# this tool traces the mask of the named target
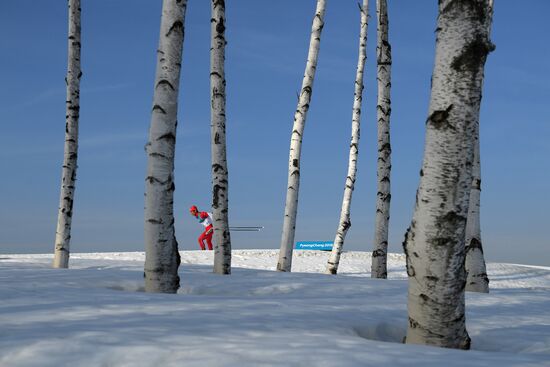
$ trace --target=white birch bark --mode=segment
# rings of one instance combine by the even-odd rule
[[[487,0],[440,0],[439,5],[435,61],[428,118],[426,124],[425,150],[413,219],[405,237],[404,248],[407,258],[407,271],[409,278],[408,305],[409,321],[406,342],[454,348],[469,349],[470,341],[465,325],[465,306],[464,291],[466,276],[464,267],[465,255],[465,230],[471,185],[475,135],[478,122],[484,65],[487,55],[494,47],[489,40],[486,24],[489,9]]]
[[[391,46],[388,39],[388,17],[386,0],[377,0],[377,77],[378,89],[377,112],[378,144],[377,177],[377,190],[374,245],[371,268],[371,278],[387,278],[387,262],[388,232],[390,213],[390,203],[391,199],[390,186],[391,160],[390,129],[391,101],[390,97],[392,60],[391,55]]]
[[[473,177],[469,201],[469,207],[466,227],[465,246],[466,257],[465,262],[465,266],[467,274],[466,291],[480,292],[485,293],[489,293],[489,280],[486,271],[486,265],[484,259],[481,239],[480,220],[480,204],[481,182],[479,147],[479,135],[475,140],[474,160],[472,170]]]
[[[226,99],[225,88],[226,84],[224,67],[225,61],[225,0],[212,0],[211,37],[210,61],[211,67],[210,77],[211,91],[211,141],[213,200],[212,206],[214,225],[214,272],[220,274],[231,274],[231,245],[228,218],[228,175],[226,155],[226,113],[225,109]]]
[[[480,218],[481,175],[480,156],[480,148],[479,125],[476,131],[476,135],[474,155],[474,160],[472,170],[473,175],[472,184],[470,195],[469,208],[466,229],[466,238],[465,242],[466,254],[465,266],[467,274],[466,291],[478,292],[485,293],[489,293],[489,279],[487,275],[481,237]],[[492,22],[493,6],[493,0],[489,0],[489,5],[490,9],[489,14],[490,19],[487,23],[489,35]]]
[[[81,45],[81,15],[80,0],[68,0],[69,21],[68,40],[68,67],[66,79],[67,90],[66,105],[66,122],[64,152],[59,209],[55,240],[53,268],[68,268],[70,252],[71,226],[72,222],[74,195],[76,180],[78,145],[78,137],[80,102],[80,79],[82,74],[80,65]]]
[[[361,109],[364,85],[363,80],[364,70],[367,57],[366,50],[368,22],[368,0],[363,0],[363,4],[360,10],[360,26],[359,51],[355,83],[354,98],[352,116],[352,133],[349,154],[348,169],[345,186],[343,200],[341,208],[340,218],[331,254],[327,266],[326,273],[331,274],[337,274],[339,263],[346,235],[351,226],[350,209],[354,187],[356,179],[358,152],[360,136],[360,127]]]
[[[178,99],[186,4],[186,0],[163,0],[159,42],[154,90],[152,114],[148,142],[146,146],[147,164],[145,203],[145,223],[144,227],[146,256],[145,261],[145,291],[150,292],[176,293],[179,287],[178,269],[180,262],[180,257],[174,231],[173,203],[174,183],[174,161],[176,134]]]
[[[279,257],[277,267],[277,271],[291,272],[293,246],[295,235],[296,218],[298,203],[298,197],[300,178],[300,162],[302,139],[308,110],[311,99],[314,78],[316,69],[319,50],[321,33],[324,25],[324,17],[326,4],[326,0],[317,0],[316,13],[313,19],[309,48],[308,57],[297,107],[294,116],[294,122],[291,136],[287,192],[285,206],[285,210]]]

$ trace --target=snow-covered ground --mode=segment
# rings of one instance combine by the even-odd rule
[[[212,252],[182,251],[181,288],[177,295],[143,293],[143,253],[111,253],[71,254],[70,270],[51,269],[52,255],[0,255],[0,366],[163,366],[393,366],[550,366],[550,268],[488,263],[491,294],[467,294],[467,327],[472,339],[472,351],[463,351],[401,344],[407,325],[406,299],[407,285],[403,256],[392,253],[389,258],[389,280],[370,280],[370,253],[346,251],[342,256],[339,276],[323,275],[328,253],[315,251],[294,251],[293,273],[274,272],[278,253],[274,250],[238,250],[233,252],[233,273],[230,277],[211,273]]]

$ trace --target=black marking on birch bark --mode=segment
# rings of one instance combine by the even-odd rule
[[[481,191],[481,179],[477,178],[473,180],[472,187],[477,190]]]
[[[384,257],[386,254],[386,252],[385,251],[381,249],[378,249],[373,251],[372,256],[374,258],[380,257]],[[384,241],[384,242],[380,243],[383,244],[385,242],[387,246],[387,242]]]
[[[282,267],[284,266],[280,263],[278,263],[277,266],[277,271],[287,272],[287,270]],[[285,261],[286,261],[286,257],[283,257],[282,260]]]
[[[449,224],[452,228],[456,228],[461,226],[465,224],[467,219],[465,216],[459,214],[454,211],[450,211],[445,214],[445,215],[441,217],[436,220],[436,228],[437,228],[441,229],[447,227]]]
[[[175,191],[175,183],[172,181],[169,186],[166,190],[167,192],[171,192]],[[171,204],[173,204],[173,200],[172,199]],[[173,223],[173,218],[172,221]]]
[[[464,47],[462,53],[459,55],[452,61],[451,66],[455,71],[459,72],[463,71],[472,73],[474,78],[478,72],[480,72],[488,54],[495,49],[494,45],[479,34],[477,37]]]
[[[225,8],[225,1],[223,0],[213,0],[213,4],[214,8],[219,7],[217,6],[221,6],[223,11]]]
[[[158,219],[148,219],[147,222],[151,224],[162,224],[162,220]]]
[[[69,252],[65,247],[64,249],[63,244],[56,244],[56,251],[59,251],[64,252],[68,254]]]
[[[152,109],[152,112],[157,111],[163,114],[166,114],[166,111],[160,106],[161,105],[155,104]]]
[[[222,98],[224,97],[224,93],[219,91],[217,88],[213,88],[212,93],[212,102],[213,104],[214,99],[218,97]]]
[[[476,238],[472,238],[469,244],[466,245],[466,252],[473,251],[471,250],[478,249],[483,255],[483,252],[482,243]]]
[[[212,169],[214,173],[218,173],[218,171],[222,171],[223,173],[224,169],[223,166],[220,164],[216,163],[212,165]]]
[[[295,167],[299,167],[299,163],[298,159],[293,159],[292,165]]]
[[[448,120],[448,118],[453,107],[453,104],[451,104],[444,110],[437,110],[433,112],[432,113],[429,117],[427,121],[427,123],[431,123],[432,126],[436,129],[449,128],[453,128],[450,124]]]
[[[480,278],[480,279],[488,284],[489,283],[489,279],[486,273],[484,272],[482,273],[476,274],[472,276],[472,278]],[[473,279],[475,280],[469,283],[471,284],[476,284],[476,283],[475,279]]]
[[[377,105],[377,109],[380,110],[381,113],[385,115],[389,115],[391,112],[391,107],[387,107],[389,108],[385,110],[383,106],[381,105]],[[380,121],[385,121],[384,117],[383,117],[378,120]]]
[[[217,184],[213,186],[213,207],[216,208],[219,206],[220,191],[225,191],[225,188]]]
[[[169,157],[161,153],[155,152],[149,153],[149,156],[152,157],[160,158],[165,159],[169,159]]]
[[[438,247],[442,246],[445,247],[450,246],[454,247],[458,242],[455,238],[451,237],[445,237],[442,236],[438,237],[432,238],[426,241],[434,246]]]
[[[312,90],[311,86],[308,86],[304,87],[301,91],[301,95],[305,93],[307,93],[311,98]]]
[[[391,193],[383,193],[379,192],[378,194],[380,194],[379,197],[380,200],[384,202],[390,202],[391,198]]]
[[[162,85],[167,85],[173,91],[175,91],[175,89],[173,85],[167,80],[165,79],[163,79],[159,81],[156,86],[157,88],[161,86]]]
[[[347,219],[349,220],[344,221],[342,224],[342,231],[347,231],[351,226],[351,220]]]
[[[184,31],[184,27],[182,21],[178,20],[176,20],[169,29],[165,36],[168,37],[172,32],[181,31],[183,37]]]
[[[153,176],[147,176],[145,180],[151,184],[153,184],[155,183],[163,185],[169,182],[170,180],[170,179],[163,181]]]
[[[429,276],[425,276],[425,279],[430,282],[435,283],[439,281],[439,277],[431,275],[427,275]]]
[[[162,135],[155,140],[158,140],[156,141],[165,140],[172,144],[175,144],[176,139],[175,135],[171,132],[169,132],[167,133]]]
[[[382,152],[385,151],[388,156],[391,152],[391,145],[389,142],[384,144],[378,149],[378,152]]]
[[[210,76],[216,76],[220,78],[221,79],[223,78],[221,74],[217,72],[212,72],[211,71]]]
[[[409,328],[414,329],[419,328],[420,326],[420,324],[412,318],[409,315],[408,320],[409,324]]]
[[[220,136],[218,132],[216,132],[214,138],[214,143],[215,145],[219,145],[221,143]]]
[[[220,18],[216,26],[216,32],[221,35],[222,35],[223,38],[223,34],[225,30],[224,19],[222,18]]]

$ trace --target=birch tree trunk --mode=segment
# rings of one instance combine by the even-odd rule
[[[469,201],[476,129],[478,123],[484,65],[488,54],[494,47],[490,41],[486,24],[489,12],[488,0],[440,0],[439,7],[435,59],[429,113],[426,125],[426,135],[424,157],[413,219],[405,237],[404,248],[407,258],[407,271],[409,278],[408,305],[409,319],[406,342],[453,348],[469,349],[470,341],[465,325],[465,308],[464,289],[466,281],[465,263],[465,230]]]
[[[480,148],[479,125],[476,130],[476,135],[474,155],[474,163],[472,168],[473,176],[472,185],[470,194],[469,209],[466,228],[466,239],[465,243],[466,251],[466,255],[465,266],[467,274],[466,291],[478,292],[485,293],[489,293],[489,280],[487,274],[481,238],[480,219],[481,170],[480,161]],[[489,0],[489,5],[490,9],[489,14],[490,19],[487,23],[489,35],[492,22],[493,6],[493,0]]]
[[[163,0],[159,42],[151,122],[146,150],[148,156],[145,201],[145,223],[144,227],[146,255],[145,262],[145,291],[152,292],[175,293],[179,287],[178,269],[180,262],[180,257],[174,231],[173,203],[174,183],[174,164],[177,118],[178,98],[186,5],[186,0]]]
[[[466,253],[465,266],[467,274],[466,291],[480,292],[485,293],[489,293],[489,281],[486,270],[481,239],[480,220],[480,204],[481,182],[480,166],[479,147],[479,133],[475,140],[474,160],[472,170],[473,177],[472,182],[469,201],[469,208],[466,229],[465,251]]]
[[[387,278],[387,262],[388,232],[390,212],[390,202],[391,198],[390,187],[391,158],[390,129],[391,101],[390,97],[392,60],[391,55],[391,46],[388,40],[388,17],[386,0],[377,0],[377,71],[378,93],[377,109],[378,145],[377,176],[377,191],[375,225],[374,248],[372,255],[371,278]]]
[[[80,79],[82,74],[80,65],[81,45],[81,13],[80,0],[68,0],[69,19],[68,42],[68,67],[66,79],[67,90],[66,107],[66,121],[63,168],[57,226],[56,231],[53,268],[68,268],[70,252],[71,226],[72,220],[74,195],[76,180],[78,145],[78,137],[80,102]]]
[[[360,126],[361,108],[364,85],[363,80],[364,70],[367,57],[366,51],[368,20],[368,0],[363,0],[363,4],[361,10],[359,48],[359,52],[355,82],[354,98],[352,116],[352,133],[349,154],[348,170],[340,216],[340,219],[331,254],[327,266],[326,273],[331,274],[336,274],[338,270],[339,262],[347,232],[351,226],[350,211],[351,202],[356,178],[358,153],[360,134]]]
[[[211,69],[210,75],[211,91],[211,146],[212,166],[213,202],[214,236],[215,240],[214,251],[214,272],[220,274],[231,274],[231,245],[228,218],[228,175],[226,155],[226,114],[225,110],[226,98],[225,88],[226,84],[224,68],[225,60],[225,0],[212,0],[211,39],[210,59]]]
[[[314,78],[316,69],[319,50],[321,33],[324,25],[324,17],[326,4],[326,0],[317,0],[316,13],[313,20],[308,56],[300,94],[296,111],[294,115],[294,122],[291,136],[287,192],[285,206],[285,211],[279,257],[277,267],[277,271],[291,272],[293,245],[295,234],[296,218],[298,203],[298,198],[300,174],[300,160],[302,139],[308,110],[311,99]]]

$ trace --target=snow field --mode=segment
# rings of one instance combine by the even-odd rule
[[[461,351],[401,344],[407,325],[406,299],[407,285],[403,254],[389,254],[389,280],[370,279],[370,254],[365,252],[343,252],[339,276],[323,275],[329,253],[316,251],[294,251],[293,273],[275,273],[278,250],[234,250],[233,255],[233,275],[221,276],[212,273],[213,252],[182,251],[181,287],[177,295],[143,293],[143,253],[113,253],[71,254],[70,270],[51,269],[52,255],[0,255],[0,366],[309,366],[362,366],[383,363],[388,366],[550,366],[550,268],[505,264],[487,264],[492,287],[490,295],[467,293],[467,327],[471,337],[473,351]]]

